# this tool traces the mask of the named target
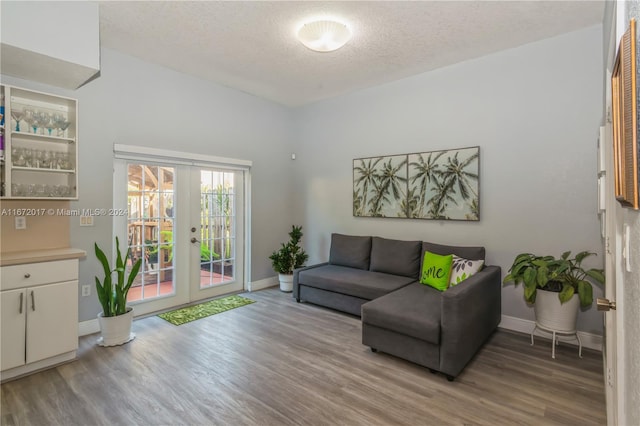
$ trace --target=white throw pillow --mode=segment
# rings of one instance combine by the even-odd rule
[[[450,286],[454,286],[478,272],[482,268],[484,264],[484,260],[470,260],[466,259],[453,255],[453,260],[450,277]]]

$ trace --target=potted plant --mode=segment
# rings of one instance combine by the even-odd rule
[[[539,256],[529,253],[518,254],[503,282],[523,283],[525,300],[530,304],[534,304],[537,326],[558,331],[575,331],[578,308],[591,306],[593,299],[593,288],[590,279],[600,284],[604,284],[604,270],[595,268],[587,269],[582,267],[583,260],[596,253],[583,251],[571,258],[571,251],[566,251],[559,259],[552,256]]]
[[[126,306],[127,296],[133,282],[139,272],[142,262],[139,258],[132,266],[131,270],[127,273],[125,260],[131,258],[131,250],[127,249],[127,253],[123,256],[119,246],[119,241],[116,236],[116,256],[115,269],[111,268],[109,261],[103,251],[95,244],[95,253],[104,270],[104,277],[101,281],[96,275],[95,280],[97,294],[103,310],[98,316],[102,336],[97,343],[102,346],[112,346],[127,343],[135,337],[131,330],[133,315],[133,308]],[[116,272],[116,281],[111,279]]]
[[[278,251],[274,251],[269,258],[272,262],[273,269],[279,274],[280,290],[284,292],[291,292],[293,289],[293,270],[297,268],[302,267],[308,258],[307,254],[299,245],[301,239],[303,235],[301,226],[292,225],[292,232],[289,232],[290,239],[288,243],[282,243],[281,247]]]

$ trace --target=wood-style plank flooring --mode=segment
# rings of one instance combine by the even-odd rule
[[[555,360],[550,357],[550,342],[537,338],[535,346],[529,346],[529,337],[498,330],[455,382],[448,382],[444,376],[391,356],[372,352],[361,344],[361,326],[358,318],[303,303],[297,305],[290,295],[273,288],[244,295],[259,302],[177,327],[155,316],[134,321],[137,339],[121,347],[104,348],[94,345],[98,335],[81,337],[78,360],[1,385],[1,425],[393,425],[605,425],[606,421],[601,353],[583,350],[584,359],[579,359],[576,347],[560,343]]]

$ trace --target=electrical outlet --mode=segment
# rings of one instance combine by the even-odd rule
[[[18,230],[22,230],[26,229],[26,217],[24,216],[16,216],[15,219],[15,229]]]
[[[86,297],[90,295],[90,285],[83,285],[81,288],[81,293],[83,297]]]

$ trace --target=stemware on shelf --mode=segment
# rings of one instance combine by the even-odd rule
[[[58,134],[59,137],[64,137],[66,129],[70,126],[71,122],[63,117],[61,117],[61,119],[57,124],[57,128],[59,129]]]
[[[35,133],[37,129],[37,126],[34,126],[35,122],[36,122],[35,111],[31,109],[27,108],[26,107],[23,111],[24,115],[24,121],[28,123],[29,128],[33,128],[33,132]]]
[[[45,129],[49,124],[50,120],[50,116],[48,113],[44,112],[39,112],[37,115],[37,119],[39,127],[42,129],[42,135],[46,134],[45,133]]]
[[[22,119],[24,115],[24,111],[21,111],[16,109],[12,109],[11,114],[12,118],[16,121],[16,126],[15,130],[16,132],[20,132],[20,122]]]

